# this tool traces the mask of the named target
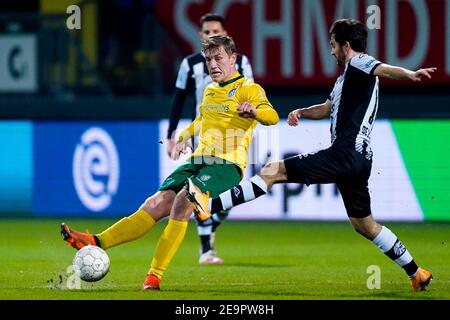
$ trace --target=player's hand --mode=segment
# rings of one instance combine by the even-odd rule
[[[241,117],[246,118],[251,118],[255,119],[257,114],[257,111],[255,107],[249,103],[247,102],[243,102],[238,106],[237,111]]]
[[[290,126],[297,126],[300,118],[301,118],[301,109],[297,109],[289,113],[287,121]]]
[[[421,79],[425,77],[431,79],[431,73],[434,73],[437,69],[436,67],[433,67],[429,68],[423,68],[416,71],[412,73],[410,77],[412,81],[419,82],[423,80]]]
[[[192,148],[191,143],[189,138],[188,140],[176,143],[175,147],[171,155],[172,160],[177,160],[179,159],[181,154],[185,154],[187,153],[187,149],[190,149],[192,152]]]
[[[166,151],[169,157],[172,157],[172,154],[176,145],[176,143],[174,139],[167,139]]]

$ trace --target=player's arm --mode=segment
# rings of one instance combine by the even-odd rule
[[[174,139],[173,135],[177,127],[182,114],[184,103],[189,92],[190,86],[191,77],[190,76],[191,72],[188,61],[185,57],[180,65],[177,77],[175,93],[174,94],[171,105],[171,113],[169,122],[169,126],[167,136],[167,146],[166,150],[169,156],[171,155],[176,143]]]
[[[183,140],[188,140],[192,137],[198,135],[200,130],[201,124],[201,115],[198,115],[191,123],[188,127],[181,132],[177,140],[177,142]]]
[[[263,125],[267,126],[276,124],[279,122],[279,118],[278,114],[275,109],[273,109],[270,105],[266,104],[260,105],[256,107],[251,104],[252,103],[247,102],[243,102],[238,106],[237,110],[240,116],[246,118],[252,118],[254,119]]]
[[[183,109],[184,103],[188,94],[188,90],[176,88],[172,99],[171,106],[171,112],[169,122],[169,126],[167,134],[167,139],[174,139],[173,134],[175,131],[178,125]]]
[[[192,151],[191,141],[191,137],[198,135],[201,127],[201,114],[194,119],[194,120],[188,127],[181,132],[177,139],[177,141],[172,151],[171,152],[170,157],[174,160],[178,159],[183,152],[184,155],[189,147]]]
[[[383,63],[382,63],[375,67],[373,74],[376,76],[384,77],[397,80],[404,80],[421,81],[423,77],[431,78],[431,74],[438,68],[433,67],[429,68],[422,68],[414,71],[404,68]]]
[[[309,107],[296,109],[289,113],[288,118],[288,124],[291,126],[297,126],[299,119],[303,117],[303,118],[317,120],[323,119],[329,117],[331,113],[331,102],[328,98],[324,103],[315,105]]]
[[[266,96],[265,92],[262,87],[256,84],[250,85],[252,86],[245,87],[244,92],[241,97],[241,102],[237,109],[240,116],[244,118],[251,118],[266,126],[271,125],[276,125],[279,121],[279,117],[277,112],[272,106],[268,100]]]

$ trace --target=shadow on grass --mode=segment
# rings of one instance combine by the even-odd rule
[[[295,300],[389,300],[440,300],[434,296],[427,295],[428,292],[420,292],[416,293],[405,291],[406,292],[395,291],[367,292],[352,293],[324,292],[316,293],[309,289],[301,290],[284,290],[280,291],[272,290],[254,290],[257,285],[243,286],[242,289],[236,287],[202,288],[196,287],[192,288],[181,288],[178,286],[169,285],[167,288],[163,286],[161,291],[143,291],[140,286],[121,286],[106,288],[86,288],[75,290],[61,290],[67,293],[78,294],[96,294],[98,299],[102,299],[102,294],[114,293],[119,295],[115,298],[123,299],[123,294],[132,293],[137,294],[141,297],[159,299],[164,298],[170,295],[174,297],[181,296],[189,296],[192,300],[201,299],[214,300],[229,299],[230,295],[234,299],[241,299],[243,298],[253,300],[252,296],[256,300],[262,296],[266,299]],[[60,291],[50,288],[45,288],[54,291]]]
[[[290,264],[276,264],[258,263],[228,263],[227,262],[226,267],[239,267],[239,268],[243,267],[260,268],[285,268],[298,267],[298,265]]]

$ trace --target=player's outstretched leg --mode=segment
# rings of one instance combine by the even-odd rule
[[[274,183],[279,183],[288,182],[288,180],[284,160],[280,161],[272,162],[265,165],[259,174],[252,177],[248,180],[241,181],[238,185],[220,194],[217,198],[211,199],[209,195],[204,193],[193,183],[191,179],[188,179],[188,198],[193,205],[194,211],[199,216],[204,216],[209,218],[212,214],[231,209],[233,207],[243,203],[251,201],[267,193]]]
[[[364,218],[349,218],[356,231],[370,240],[387,256],[397,264],[404,269],[410,280],[413,291],[424,291],[433,279],[432,274],[428,271],[418,266],[407,249],[392,231],[386,227],[380,225],[374,221],[371,215]]]
[[[87,245],[96,245],[106,250],[107,249],[117,245],[137,239],[149,232],[159,219],[168,215],[174,198],[176,193],[170,189],[165,191],[161,191],[152,196],[147,199],[138,210],[129,216],[123,218],[102,232],[94,235],[87,232],[86,233],[75,231],[70,228],[64,222],[61,226],[61,232],[63,239],[73,247],[78,250]]]

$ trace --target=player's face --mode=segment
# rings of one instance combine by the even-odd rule
[[[334,35],[332,35],[331,38],[330,43],[331,49],[331,53],[335,58],[337,62],[338,65],[345,65],[346,57],[346,55],[343,48],[335,40]]]
[[[222,35],[226,36],[227,34],[226,30],[225,30],[220,22],[216,21],[208,21],[203,23],[201,31],[199,32],[200,40],[205,40],[209,37],[217,35]]]
[[[205,53],[205,58],[209,73],[213,81],[218,82],[223,82],[229,80],[233,76],[236,71],[235,67],[236,59],[236,54],[234,53],[230,55],[226,52],[223,46],[218,47],[220,48],[214,50],[210,50]]]

